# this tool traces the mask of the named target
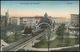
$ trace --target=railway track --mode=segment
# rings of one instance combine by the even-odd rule
[[[13,50],[14,52],[15,48],[16,48],[16,49],[21,46],[25,44],[24,43],[30,40],[31,39],[36,38],[36,37],[41,35],[42,37],[41,33],[44,33],[44,31],[42,32],[40,32],[38,36],[38,34],[32,37],[33,36],[25,37],[22,39],[18,40],[18,41],[13,43],[6,47],[2,48],[2,51],[12,51]]]

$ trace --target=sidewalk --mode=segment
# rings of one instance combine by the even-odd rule
[[[78,49],[79,45],[75,45],[73,46],[64,47],[54,48],[50,48],[50,52],[52,49],[53,51],[56,50],[67,49],[69,49],[77,47]],[[32,48],[29,50],[38,51],[48,51],[48,48]]]

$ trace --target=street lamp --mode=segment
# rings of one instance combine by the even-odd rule
[[[49,52],[50,41],[49,43],[50,39],[51,31],[51,27],[50,24],[46,31],[47,35],[46,33],[47,37],[48,43],[48,52]]]

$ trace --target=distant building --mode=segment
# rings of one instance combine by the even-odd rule
[[[79,15],[77,14],[71,14],[71,24],[68,29],[69,29],[69,33],[74,35],[78,35],[79,37]]]
[[[10,25],[11,24],[19,25],[30,26],[28,27],[33,26],[34,26],[39,22],[42,17],[43,16],[34,16],[32,17],[10,17],[9,20]]]
[[[6,17],[1,15],[1,17],[0,15],[1,19],[0,22],[1,26],[5,26],[5,23]]]
[[[19,18],[17,17],[9,17],[9,14],[8,9],[6,13],[5,11],[5,25],[12,24],[19,25]]]
[[[77,14],[71,14],[71,24],[72,26],[76,26],[79,25],[79,15]]]
[[[7,12],[5,12],[6,21],[5,22],[7,26],[9,22],[9,14],[8,9]]]
[[[54,20],[56,24],[67,23],[68,22],[66,18],[64,17],[52,17],[51,19],[53,22]]]
[[[31,25],[31,23],[35,23],[35,21],[36,21],[34,17],[20,17],[20,24],[23,25]]]
[[[5,25],[6,27],[9,22],[8,18],[9,20],[9,15],[8,11],[4,13],[6,14],[4,15],[0,15],[1,18],[0,19],[1,19],[0,22],[2,26],[4,23],[4,27]]]
[[[19,17],[11,17],[10,19],[9,17],[9,22],[10,24],[19,25],[20,24],[19,19]]]
[[[30,27],[36,26],[36,25],[40,20],[42,17],[40,16],[36,16],[32,17],[20,17],[20,25],[24,25],[29,27],[32,26]]]

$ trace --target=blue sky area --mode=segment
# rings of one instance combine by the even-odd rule
[[[4,15],[7,10],[8,10],[11,16],[29,16],[42,15],[46,12],[49,14],[47,15],[54,16],[58,16],[62,17],[60,16],[65,17],[69,17],[70,14],[79,14],[79,1],[1,1],[1,14]]]

